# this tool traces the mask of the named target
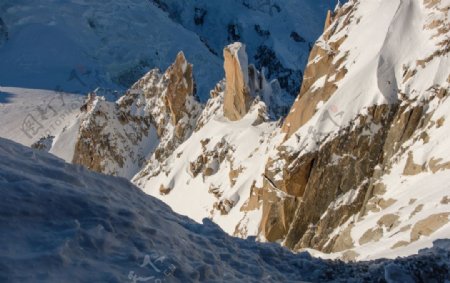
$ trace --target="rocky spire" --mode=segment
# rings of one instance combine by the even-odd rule
[[[268,111],[273,116],[280,116],[286,107],[284,101],[280,101],[279,97],[280,93],[280,87],[277,79],[270,82],[266,81],[263,70],[259,71],[254,65],[248,63],[248,59],[244,44],[236,42],[224,48],[224,67],[226,78],[224,101],[224,116],[233,121],[239,120],[249,112],[252,103],[255,97],[259,97],[268,107]]]
[[[175,126],[184,115],[188,113],[186,109],[186,100],[188,96],[194,96],[194,82],[192,72],[193,69],[192,64],[188,63],[182,51],[180,51],[177,56],[175,61],[168,69],[165,74],[168,80],[167,91],[165,98],[166,105],[170,112],[172,124]]]
[[[241,119],[249,110],[251,101],[251,93],[249,85],[249,81],[248,60],[244,44],[237,42],[224,48],[224,67],[226,78],[226,87],[224,99],[224,116],[233,121]]]

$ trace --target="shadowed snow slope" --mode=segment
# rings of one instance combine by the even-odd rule
[[[94,173],[80,167],[67,164],[49,154],[33,150],[4,139],[0,139],[0,191],[2,198],[0,206],[0,282],[154,282],[159,279],[169,282],[220,282],[225,280],[231,282],[297,282],[301,280],[319,282],[344,280],[358,282],[378,281],[385,278],[388,282],[410,282],[414,280],[430,281],[432,277],[443,283],[449,276],[450,243],[443,241],[437,241],[434,248],[421,251],[418,256],[392,261],[363,262],[355,264],[347,264],[337,261],[326,261],[312,258],[306,253],[294,254],[274,244],[261,244],[228,236],[210,221],[205,220],[202,225],[176,214],[166,205],[154,198],[146,195],[126,180]]]

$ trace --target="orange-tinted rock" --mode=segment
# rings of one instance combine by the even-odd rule
[[[224,116],[233,121],[241,119],[249,110],[251,101],[250,88],[248,84],[249,80],[248,62],[247,55],[245,51],[245,45],[239,43],[235,43],[225,47],[223,54],[224,56],[224,67],[226,79],[226,86],[224,100]]]
[[[186,109],[186,100],[188,96],[193,96],[194,92],[194,82],[192,74],[193,66],[187,62],[183,52],[179,52],[174,63],[168,69],[165,74],[168,80],[167,90],[165,98],[166,105],[170,111],[172,124],[176,125],[184,115],[189,114],[189,113]]]

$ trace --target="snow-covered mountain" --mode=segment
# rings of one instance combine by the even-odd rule
[[[450,232],[449,155],[448,128],[450,77],[449,50],[449,0],[352,0],[329,11],[322,36],[312,45],[300,93],[284,120],[273,121],[286,105],[281,87],[283,78],[279,73],[266,73],[255,59],[255,50],[259,44],[245,24],[257,19],[267,24],[276,13],[289,13],[283,18],[292,19],[291,0],[278,11],[272,0],[268,10],[258,1],[231,1],[226,9],[209,1],[162,1],[152,1],[178,27],[199,35],[217,29],[213,37],[201,41],[216,62],[223,55],[223,74],[213,82],[196,74],[211,71],[211,66],[199,64],[185,52],[173,54],[172,63],[164,73],[154,69],[138,80],[117,102],[108,102],[99,91],[90,94],[83,105],[71,114],[68,126],[55,129],[50,141],[46,135],[35,135],[34,147],[47,149],[68,161],[83,165],[95,171],[128,178],[143,191],[164,201],[175,211],[200,222],[207,216],[229,234],[243,238],[254,236],[261,241],[277,242],[295,251],[306,249],[323,257],[361,260],[414,254],[438,239],[447,238]],[[279,32],[281,22],[270,26],[271,48],[292,64],[292,51],[279,37],[296,25],[288,21],[289,28]],[[239,4],[250,10],[249,14],[236,13],[238,21],[227,33],[219,32],[222,25],[214,13],[232,14],[230,7]],[[33,103],[18,99],[25,90],[1,88],[0,92],[11,93],[2,107],[13,110],[17,102]],[[203,104],[194,89],[209,86],[210,98]],[[237,42],[229,45],[226,36],[238,37],[252,41],[247,45]],[[19,130],[20,124],[8,112],[0,114]],[[21,137],[8,130],[0,134],[20,141]],[[217,47],[215,41],[225,46]]]
[[[38,2],[31,0],[3,0],[0,4],[0,63],[0,85],[51,90],[58,88],[71,92],[87,92],[99,87],[114,89],[125,89],[129,87],[149,70],[155,68],[166,69],[172,62],[178,52],[182,50],[194,65],[197,84],[197,92],[202,101],[206,101],[210,90],[223,76],[221,64],[221,49],[227,44],[237,40],[247,43],[251,61],[260,69],[265,66],[269,79],[279,78],[282,89],[294,96],[298,89],[310,46],[321,33],[326,11],[335,1],[281,0],[254,1],[242,0],[212,1],[151,1],[147,0],[103,1],[69,1],[47,0]],[[287,96],[287,101],[293,101]]]
[[[178,215],[162,202],[145,194],[124,179],[94,173],[81,167],[68,164],[53,156],[0,138],[0,191],[2,198],[0,209],[0,247],[2,251],[0,281],[5,282],[224,282],[341,282],[350,278],[355,282],[379,281],[394,282],[442,282],[450,276],[450,241],[437,241],[432,249],[422,250],[419,255],[394,261],[385,260],[348,264],[311,258],[308,253],[295,254],[275,244],[260,244],[251,239],[244,240],[231,237],[206,218],[201,225],[186,217]]]
[[[330,15],[326,31],[317,42],[311,53],[300,95],[285,120],[282,129],[286,135],[276,154],[271,156],[266,167],[263,191],[277,190],[289,194],[264,203],[263,210],[269,219],[261,225],[266,238],[272,241],[282,240],[284,245],[296,249],[312,247],[327,252],[342,252],[351,258],[363,258],[381,256],[394,256],[416,251],[434,238],[445,237],[449,234],[448,171],[450,158],[446,133],[448,129],[447,116],[449,112],[448,95],[450,89],[449,38],[449,0],[427,1],[405,0],[401,1],[350,1]]]

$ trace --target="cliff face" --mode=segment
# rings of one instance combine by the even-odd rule
[[[445,36],[448,32],[448,8],[443,1],[394,1],[378,4],[361,1],[351,1],[330,15],[325,31],[312,50],[301,91],[282,127],[286,140],[270,158],[266,166],[263,187],[253,187],[254,197],[263,202],[263,215],[260,227],[261,234],[270,241],[281,241],[291,249],[312,248],[327,252],[342,252],[347,259],[356,259],[365,247],[375,246],[389,235],[390,241],[383,240],[395,250],[418,240],[414,227],[420,226],[421,217],[428,214],[435,215],[432,208],[423,213],[423,208],[430,205],[412,198],[407,200],[394,197],[396,190],[405,190],[392,184],[392,178],[406,181],[411,176],[447,168],[448,154],[433,156],[440,151],[424,145],[432,142],[428,130],[435,128],[439,120],[436,112],[446,111],[449,90],[448,43]],[[443,180],[434,183],[435,196],[430,201],[447,213],[449,208],[439,204],[445,193]],[[442,218],[441,222],[426,218],[421,220],[435,223],[429,235],[448,224],[447,218],[437,213],[435,219]],[[419,149],[422,162],[415,162],[414,151]],[[412,213],[405,217],[404,210],[421,211],[423,216]],[[412,191],[421,191],[413,181],[408,181]],[[404,25],[404,19],[413,17],[412,25]],[[378,34],[369,32],[377,21]],[[374,21],[381,12],[386,16],[383,20]],[[437,159],[440,166],[432,168]],[[414,51],[411,46],[411,40],[415,42]],[[400,225],[403,220],[411,224]]]

